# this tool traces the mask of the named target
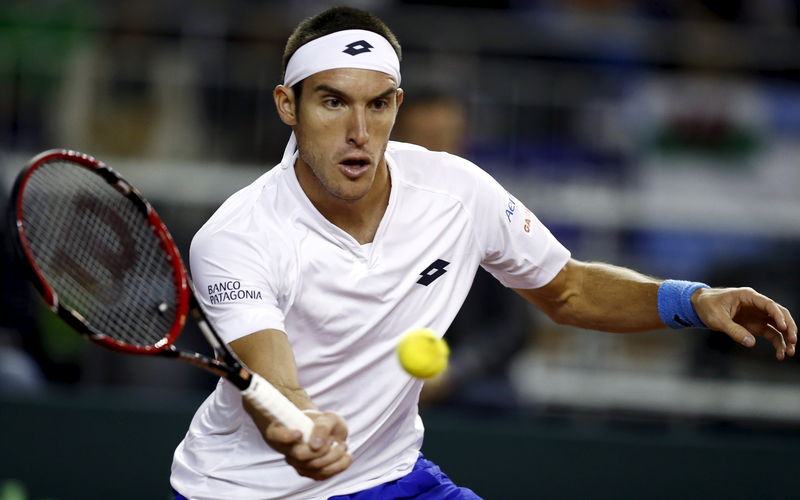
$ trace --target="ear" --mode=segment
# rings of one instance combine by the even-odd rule
[[[294,91],[290,88],[281,85],[277,85],[273,92],[273,96],[277,111],[281,121],[287,125],[292,126],[296,125],[297,121]]]
[[[397,90],[396,97],[396,104],[398,109],[399,109],[403,101],[404,96],[404,92],[402,88],[398,88]]]

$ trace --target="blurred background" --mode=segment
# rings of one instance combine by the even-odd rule
[[[577,258],[628,266],[656,276],[753,287],[784,304],[800,319],[800,272],[795,264],[800,242],[800,0],[513,0],[487,1],[362,0],[342,3],[374,11],[395,31],[402,45],[405,98],[395,131],[396,138],[464,155],[492,174],[542,219]],[[800,459],[800,404],[797,360],[778,361],[765,341],[748,351],[715,332],[688,330],[628,336],[582,331],[555,325],[481,271],[462,314],[447,334],[453,348],[452,369],[425,388],[422,409],[428,430],[423,451],[459,482],[488,499],[569,498],[798,498],[793,485]],[[280,60],[286,37],[300,20],[334,4],[326,1],[186,0],[1,0],[0,7],[0,194],[4,207],[13,178],[32,154],[58,146],[91,153],[121,172],[149,196],[186,255],[191,236],[226,197],[278,162],[290,131],[276,118],[271,93],[281,76]],[[214,378],[178,363],[111,354],[80,339],[43,308],[7,251],[3,254],[0,334],[0,500],[119,498],[167,498],[170,457],[195,409],[213,387]],[[204,349],[191,330],[182,339],[184,345]]]

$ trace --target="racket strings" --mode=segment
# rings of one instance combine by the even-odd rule
[[[62,306],[80,314],[94,332],[110,337],[118,342],[137,347],[151,346],[160,342],[172,328],[177,312],[177,296],[172,267],[159,239],[146,221],[146,217],[134,203],[89,169],[66,161],[57,160],[40,165],[29,177],[22,199],[22,220],[29,248],[40,271],[58,296]]]

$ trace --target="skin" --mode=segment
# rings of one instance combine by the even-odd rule
[[[281,120],[292,127],[297,137],[300,154],[295,169],[300,185],[313,204],[327,219],[347,232],[362,244],[371,242],[387,206],[391,185],[384,154],[403,94],[392,77],[377,71],[358,69],[333,69],[310,76],[303,83],[302,105],[298,109],[291,89],[279,85],[274,92],[274,98]],[[364,171],[355,176],[342,166],[348,162],[362,162]]]
[[[572,259],[549,284],[537,289],[515,289],[517,293],[544,312],[557,323],[597,330],[619,333],[633,333],[666,328],[657,311],[657,292],[662,281],[651,278],[631,270],[606,264],[582,262]],[[746,347],[754,346],[756,336],[764,337],[773,344],[778,361],[795,354],[797,339],[797,326],[788,309],[750,288],[711,288],[696,290],[690,299],[699,318],[711,329],[723,332]]]
[[[302,442],[302,433],[298,430],[290,429],[260,413],[243,401],[246,409],[253,419],[267,444],[284,455],[287,461],[301,476],[322,480],[346,469],[352,462],[352,457],[347,451],[348,427],[341,417],[332,412],[320,412],[298,382],[297,370],[292,349],[284,332],[270,329],[257,332],[231,342],[230,346],[250,369],[260,374],[314,421],[314,426],[308,443]]]
[[[300,154],[295,166],[295,172],[303,190],[321,214],[361,243],[371,242],[387,206],[391,182],[384,154],[403,94],[391,77],[377,71],[354,69],[336,69],[318,73],[305,80],[302,101],[298,108],[292,89],[278,86],[273,93],[280,120],[293,128],[298,140]],[[666,328],[657,312],[657,293],[660,281],[627,269],[599,263],[582,262],[571,259],[549,284],[537,289],[519,289],[515,291],[558,323],[591,329],[622,333],[637,332]],[[269,446],[282,453],[300,475],[319,480],[333,476],[350,466],[353,457],[347,452],[347,425],[338,414],[318,410],[298,381],[297,368],[290,344],[284,332],[276,330],[262,330],[232,342],[231,347],[249,367],[264,377],[301,409],[306,410],[315,423],[310,443],[303,443],[299,430],[289,429],[246,406]],[[724,332],[748,348],[754,345],[756,336],[764,337],[773,344],[778,360],[794,355],[797,341],[797,326],[787,309],[749,288],[699,289],[690,297],[698,315],[710,328]]]

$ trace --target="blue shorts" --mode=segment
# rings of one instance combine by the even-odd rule
[[[369,489],[346,495],[330,497],[329,500],[397,500],[401,499],[432,500],[483,500],[470,489],[456,486],[448,476],[434,463],[426,459],[420,454],[418,460],[410,473],[396,480],[378,485]]]
[[[483,500],[470,489],[456,486],[450,479],[436,464],[426,459],[421,454],[410,473],[396,480],[378,485],[366,490],[346,495],[330,497],[329,500],[423,500]],[[173,490],[175,494],[174,500],[187,500],[186,498]]]

